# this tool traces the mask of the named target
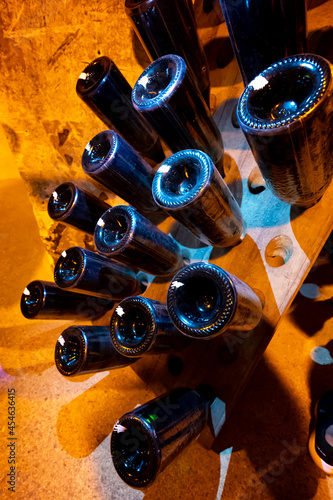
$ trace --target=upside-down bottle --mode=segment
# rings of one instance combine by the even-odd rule
[[[80,247],[72,247],[62,252],[55,266],[54,273],[55,282],[60,288],[67,289],[76,289],[73,291],[86,291],[93,295],[120,300],[130,295],[142,294],[146,290],[145,280],[146,276],[141,272],[137,273],[127,266],[111,260],[103,256]]]
[[[150,59],[154,60],[162,56],[170,54],[177,54],[183,58],[190,69],[193,77],[208,106],[209,106],[210,85],[208,63],[201,43],[197,31],[195,17],[191,0],[126,0],[125,3],[126,12],[133,24],[134,29],[141,41]]]
[[[310,54],[300,54],[282,60],[268,67],[247,86],[239,100],[237,113],[240,126],[246,138],[266,182],[276,196],[284,202],[307,208],[318,202],[331,182],[333,171],[333,136],[331,132],[333,127],[333,89],[332,66],[327,60],[319,56]]]
[[[225,271],[216,265],[202,262],[187,265],[174,276],[169,286],[167,298],[167,305],[170,316],[175,325],[183,334],[193,338],[209,339],[222,334],[228,329],[247,330],[252,330],[258,325],[262,317],[262,304],[256,293],[245,283],[233,275]]]
[[[132,104],[131,97],[132,88],[123,75],[112,60],[105,55],[96,59],[89,64],[80,75],[77,82],[76,89],[77,94],[108,127],[115,130],[136,150],[141,154],[153,160],[158,163],[164,159],[164,154],[161,146],[159,137],[144,118],[134,108]]]
[[[139,296],[137,297],[129,297],[122,300],[113,312],[110,323],[110,335],[114,347],[120,354],[130,357],[136,357],[148,354],[158,354],[178,350],[185,346],[188,339],[177,330],[171,320],[165,303]]]
[[[96,135],[87,145],[82,156],[82,165],[84,172],[142,212],[155,212],[159,210],[153,199],[151,189],[154,173],[153,169],[119,134],[111,130],[106,130]]]
[[[162,231],[156,226],[130,206],[119,205],[104,213],[96,225],[95,236],[95,244],[98,250],[101,254],[112,258],[127,265],[132,266],[154,275],[165,276],[174,274],[178,270],[184,265],[184,260],[179,245],[167,234]]]
[[[245,224],[238,204],[208,155],[199,150],[184,150],[173,155],[163,162],[156,172],[153,183],[153,196],[158,205],[192,232],[202,241],[209,245],[222,247],[231,246],[241,242],[245,235]]]
[[[67,182],[58,186],[53,192],[48,201],[48,214],[53,220],[67,223],[89,234],[93,234],[97,222],[101,215],[111,206],[90,193],[80,188],[71,182]]]
[[[132,93],[132,99],[134,106],[147,120],[154,128],[173,153],[186,149],[200,149],[210,156],[218,170],[223,175],[223,163],[224,149],[221,134],[205,102],[193,81],[183,58],[174,54],[169,54],[156,60],[145,69],[135,84]]]
[[[57,341],[55,349],[55,363],[58,370],[61,374],[67,377],[89,373],[97,373],[97,372],[119,368],[132,364],[135,360],[125,357],[118,353],[113,347],[110,339],[109,328],[105,326],[71,326],[62,332]]]
[[[178,389],[150,401],[143,405],[138,407],[122,416],[115,425],[111,437],[111,453],[113,462],[118,474],[126,483],[132,487],[140,489],[151,485],[157,476],[161,472],[201,433],[207,422],[210,404],[215,397],[204,388],[195,390],[191,389]]]
[[[61,289],[54,283],[46,281],[36,280],[27,285],[21,297],[21,313],[28,319],[73,319],[77,318],[90,320],[99,318],[114,307],[114,302],[110,299],[101,298],[65,290]]]

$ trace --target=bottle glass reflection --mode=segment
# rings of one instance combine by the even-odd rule
[[[24,290],[21,299],[21,313],[28,319],[73,319],[77,318],[84,319],[97,319],[113,308],[114,302],[109,299],[104,299],[61,289],[56,284],[47,281],[35,280],[28,284]]]
[[[142,113],[157,132],[173,153],[186,149],[200,149],[210,156],[218,170],[223,174],[223,159],[224,149],[220,132],[206,104],[193,81],[184,60],[180,56],[169,54],[158,59],[145,69],[134,86],[132,93],[132,100],[135,108]]]
[[[159,210],[153,199],[151,191],[152,182],[154,175],[154,171],[150,165],[118,134],[111,130],[106,130],[96,135],[87,145],[82,156],[82,166],[85,173],[102,184],[123,199],[141,211],[154,212]]]
[[[130,486],[136,488],[143,488],[151,485],[159,473],[165,469],[193,439],[197,438],[205,426],[208,418],[209,406],[211,402],[203,392],[189,389],[177,389],[177,390],[154,399],[145,404],[122,416],[115,425],[111,438],[111,453],[113,462],[119,476]]]
[[[132,266],[154,275],[165,276],[173,274],[184,265],[184,262],[179,245],[168,235],[162,231],[140,214],[133,207],[119,205],[106,212],[97,223],[95,233],[95,245],[100,253],[130,266]]]
[[[58,186],[53,192],[48,201],[48,214],[53,220],[67,223],[89,234],[93,234],[97,222],[103,213],[111,206],[90,193],[80,188],[71,182],[67,182]]]
[[[209,107],[209,99],[210,87],[208,63],[201,43],[198,36],[192,2],[188,0],[126,0],[125,3],[126,12],[133,24],[135,31],[142,43],[147,53],[151,60],[155,60],[162,56],[170,54],[176,54],[182,57],[185,61],[190,70],[195,81],[207,104]]]
[[[200,240],[209,245],[224,247],[234,245],[242,241],[245,235],[245,226],[239,206],[210,158],[203,152],[196,150],[185,150],[173,155],[163,162],[157,171],[153,183],[153,195],[157,204],[197,236]]]
[[[134,361],[119,354],[113,347],[110,339],[109,328],[104,326],[71,326],[62,332],[57,341],[55,349],[55,363],[58,370],[62,375],[68,377],[90,373],[96,373],[102,371],[123,367],[133,363]]]
[[[176,327],[185,335],[195,338],[208,339],[223,334],[227,329],[250,330],[258,325],[262,316],[262,304],[256,293],[246,284],[236,277],[213,264],[198,262],[187,266],[177,273],[173,278],[168,289],[167,304],[170,316]]]
[[[143,272],[136,273],[131,269],[125,265],[80,247],[72,247],[62,252],[55,266],[54,275],[56,284],[61,288],[66,289],[76,289],[73,291],[86,291],[96,296],[110,298],[116,300],[120,300],[130,295],[136,295],[144,292],[146,288],[146,277]]]
[[[158,137],[156,133],[141,115],[134,109],[131,99],[131,87],[125,78],[112,60],[105,56],[96,59],[89,64],[80,75],[76,87],[76,91],[78,95],[107,126],[107,127],[116,131],[136,150],[141,154],[153,160],[158,163],[164,159],[164,154]]]
[[[238,103],[238,120],[260,169],[267,184],[278,198],[287,203],[307,208],[318,202],[331,182],[333,170],[333,137],[331,131],[333,127],[333,111],[332,102],[333,85],[331,71],[332,67],[328,61],[316,55],[300,54],[277,62],[258,75],[254,81],[246,87]]]

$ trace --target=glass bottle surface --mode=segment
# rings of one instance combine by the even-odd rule
[[[131,268],[103,256],[80,247],[71,247],[63,252],[56,263],[54,273],[55,282],[60,288],[67,289],[76,289],[73,291],[87,291],[93,295],[101,297],[110,298],[114,300],[120,300],[130,295],[136,295],[144,292],[146,288],[145,282],[147,277],[142,272],[136,273]]]
[[[146,354],[158,354],[178,350],[186,345],[187,338],[177,330],[172,322],[165,304],[155,300],[139,296],[141,297],[129,297],[120,302],[112,314],[110,324],[110,334],[113,345],[120,354],[131,357],[136,357]]]
[[[174,391],[154,399],[145,404],[122,416],[115,425],[111,437],[111,453],[113,462],[119,476],[130,486],[136,488],[143,488],[151,485],[159,473],[163,471],[181,452],[194,439],[199,436],[206,424],[208,417],[210,401],[203,392],[187,389],[178,389]]]
[[[67,182],[58,186],[53,192],[48,201],[48,214],[53,220],[67,223],[89,234],[94,234],[95,226],[97,222],[103,213],[111,206],[90,193],[80,188],[71,182]]]
[[[114,304],[112,300],[101,298],[91,296],[61,289],[54,283],[46,281],[36,280],[28,284],[21,297],[21,313],[28,319],[73,319],[77,318],[84,319],[97,319],[113,308]]]
[[[159,137],[144,118],[135,110],[132,104],[131,97],[132,88],[113,61],[105,56],[96,59],[89,64],[79,76],[76,87],[76,91],[78,95],[107,126],[107,127],[116,131],[136,150],[141,154],[153,160],[158,163],[164,159],[164,154],[161,146]]]
[[[159,209],[153,199],[151,191],[152,182],[154,177],[154,170],[120,135],[111,130],[106,130],[96,135],[87,145],[82,156],[82,166],[85,173],[102,184],[123,199],[135,207],[140,211],[153,212],[158,211]]]
[[[188,0],[125,0],[125,6],[126,12],[132,22],[134,29],[151,60],[155,60],[162,56],[170,54],[176,54],[180,56],[184,59],[192,74],[192,79],[194,79],[209,108],[210,83],[208,63],[201,43],[198,36],[192,2]]]
[[[100,254],[105,255],[125,264],[132,266],[154,275],[162,276],[172,275],[185,264],[179,245],[169,236],[140,214],[133,207],[129,206],[119,205],[106,212],[97,223],[95,233],[95,244]]]
[[[105,326],[71,326],[62,332],[57,341],[55,348],[55,363],[58,370],[61,374],[68,377],[90,373],[96,373],[102,371],[123,367],[131,364],[135,361],[125,357],[118,353],[113,347],[110,339],[109,328]]]
[[[239,206],[209,156],[199,150],[184,150],[173,155],[163,162],[156,172],[153,183],[153,195],[156,203],[169,214],[185,226],[202,241],[209,245],[224,247],[234,245],[242,241],[245,235],[245,226]]]
[[[248,85],[256,76],[273,63],[287,56],[307,52],[306,0],[220,0],[221,6],[228,30],[231,43],[243,78],[244,86]]]
[[[245,89],[238,103],[238,121],[267,184],[278,198],[285,202],[306,208],[315,204],[321,198],[331,181],[333,170],[333,139],[331,131],[333,127],[333,92],[332,67],[330,63],[320,56],[309,54],[300,54],[277,62],[258,75]]]
[[[230,273],[213,264],[198,262],[185,267],[174,276],[169,286],[167,298],[167,305],[170,316],[175,325],[183,334],[193,338],[209,339],[222,334],[228,329],[251,330],[259,324],[262,316],[262,304],[255,292],[246,284]]]
[[[143,114],[173,153],[187,149],[200,149],[210,156],[218,170],[223,174],[223,161],[224,149],[221,134],[205,102],[193,81],[183,58],[174,54],[169,54],[158,59],[145,69],[135,84],[132,93],[132,100],[135,108]]]

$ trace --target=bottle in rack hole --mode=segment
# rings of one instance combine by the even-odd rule
[[[113,308],[114,302],[110,299],[100,298],[88,295],[65,290],[61,289],[54,283],[46,281],[36,280],[28,284],[21,297],[21,313],[28,319],[74,319],[76,318],[92,320],[100,317]]]
[[[205,102],[193,81],[183,58],[174,54],[169,54],[156,60],[145,69],[135,84],[132,93],[132,100],[135,108],[140,111],[159,134],[162,139],[173,153],[186,149],[200,149],[210,156],[218,170],[223,176],[223,161],[224,149],[221,134]]]
[[[151,190],[152,183],[154,176],[154,170],[120,135],[111,130],[106,130],[96,135],[87,145],[82,156],[82,166],[85,173],[106,187],[136,208],[141,212],[155,212],[160,210],[154,201]]]
[[[124,367],[131,364],[135,361],[120,354],[113,348],[110,338],[109,328],[105,326],[71,326],[62,332],[57,341],[55,349],[55,363],[58,370],[61,374],[67,377],[89,373],[95,373],[107,370]]]
[[[246,138],[266,182],[276,196],[284,202],[307,208],[318,202],[331,182],[333,170],[333,92],[332,65],[325,59],[319,56],[310,54],[300,54],[282,60],[268,67],[247,86],[239,100],[237,113],[240,126]]]
[[[103,213],[111,206],[90,193],[80,188],[71,182],[67,182],[58,186],[53,192],[48,201],[48,214],[53,220],[67,223],[89,234],[94,234],[95,225]]]
[[[207,104],[209,106],[210,87],[208,63],[202,45],[198,36],[195,17],[191,0],[126,0],[125,3],[126,12],[132,22],[135,31],[142,43],[150,59],[154,60],[162,56],[170,54],[177,54],[183,58],[190,69],[192,76],[195,81]]]
[[[60,288],[67,289],[75,289],[75,291],[87,291],[93,295],[120,300],[130,295],[142,294],[146,288],[147,276],[141,272],[137,273],[127,266],[119,263],[103,256],[80,247],[71,247],[63,252],[56,263],[54,273],[55,282]]]
[[[130,206],[119,205],[104,213],[96,225],[95,236],[95,244],[98,250],[101,254],[112,258],[127,265],[135,267],[153,275],[164,276],[172,275],[184,265],[184,259],[179,246],[173,238],[162,231],[156,226]]]
[[[224,247],[235,245],[243,240],[246,231],[244,221],[238,204],[208,155],[198,150],[184,150],[173,155],[163,162],[156,172],[153,183],[153,196],[158,205],[192,232],[202,241],[209,245]]]
[[[246,284],[236,277],[213,264],[200,262],[186,266],[173,277],[169,286],[167,297],[167,305],[170,316],[175,325],[183,334],[193,338],[209,339],[222,334],[228,329],[251,330],[258,325],[262,317],[262,304],[257,294]]]
[[[114,311],[111,318],[110,325],[110,333],[112,342],[115,349],[121,354],[125,356],[134,357],[142,356],[144,354],[158,354],[178,350],[186,345],[188,339],[177,330],[170,318],[166,305],[158,301],[139,296],[140,297],[129,297],[120,302]]]
[[[188,389],[178,389],[150,401],[143,405],[138,407],[122,416],[115,425],[111,437],[111,455],[116,470],[119,475],[129,486],[140,489],[151,485],[159,473],[163,471],[180,453],[186,447],[200,434],[207,422],[210,405],[214,397],[209,390],[203,388],[198,390]]]
[[[115,64],[110,58],[103,56],[96,59],[89,64],[80,75],[77,82],[76,89],[77,94],[108,127],[115,130],[136,150],[141,154],[149,158],[158,163],[164,159],[164,153],[160,143],[160,139],[156,133],[138,111],[134,109],[131,99],[132,88]]]

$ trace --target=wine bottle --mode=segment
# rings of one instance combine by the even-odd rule
[[[189,337],[207,339],[220,335],[228,329],[251,330],[259,324],[262,316],[262,305],[260,299],[250,287],[236,277],[215,265],[201,262],[188,265],[178,272],[173,278],[169,286],[167,297],[167,305],[170,316],[176,328]]]
[[[21,299],[21,313],[28,319],[73,319],[77,318],[84,319],[97,319],[113,308],[114,302],[111,300],[103,299],[87,295],[61,289],[56,284],[47,281],[35,280],[28,284],[23,293]]]
[[[273,63],[287,56],[306,52],[307,44],[306,11],[306,0],[220,0],[230,39],[241,73],[245,87],[260,73]]]
[[[159,210],[153,199],[151,191],[152,181],[154,177],[154,171],[150,165],[118,134],[111,130],[106,130],[96,135],[87,145],[82,156],[82,166],[85,173],[99,182],[126,201],[135,207],[140,211],[154,212]]]
[[[135,108],[140,111],[154,128],[173,153],[186,149],[200,149],[210,156],[218,170],[223,174],[223,161],[224,149],[220,132],[205,102],[194,83],[183,58],[172,53],[156,60],[145,69],[135,84],[132,93],[132,100]]]
[[[108,298],[115,300],[120,300],[130,295],[136,295],[144,292],[146,288],[146,277],[143,272],[136,273],[127,266],[80,247],[71,247],[63,252],[56,263],[54,273],[55,282],[60,288],[67,289],[76,289],[73,291],[88,291],[91,295]]]
[[[210,84],[208,63],[202,45],[198,36],[192,2],[188,0],[126,0],[125,3],[126,12],[132,22],[134,29],[145,49],[148,55],[152,61],[162,56],[170,54],[176,54],[182,57],[191,71],[192,77],[195,81],[207,104],[209,107]]]
[[[107,127],[116,131],[136,150],[141,154],[153,160],[158,163],[164,160],[164,156],[159,137],[144,118],[134,108],[132,104],[131,97],[132,88],[123,75],[112,60],[105,55],[94,60],[83,70],[78,79],[76,87],[76,91],[78,95],[107,126]]]
[[[110,335],[114,347],[120,354],[130,357],[137,357],[146,354],[158,354],[177,350],[185,346],[188,339],[177,330],[171,320],[167,310],[166,304],[140,296],[138,297],[128,297],[121,301],[113,312],[110,323]]]
[[[90,193],[80,188],[71,182],[67,182],[58,186],[53,192],[48,201],[48,214],[53,220],[67,223],[89,234],[93,234],[97,222],[101,215],[111,206]]]
[[[242,241],[245,235],[244,223],[239,206],[209,156],[199,150],[184,150],[173,155],[163,162],[157,171],[153,183],[153,195],[156,203],[170,215],[186,227],[202,241],[209,245],[224,247],[234,245]]]
[[[212,400],[204,390],[177,389],[172,392],[165,394],[146,403],[123,415],[115,424],[111,437],[111,455],[116,470],[119,475],[129,486],[140,489],[151,485],[159,473],[163,471],[180,453],[186,447],[198,436],[205,426],[208,418],[209,408]]]
[[[238,121],[267,184],[281,201],[307,208],[315,204],[320,199],[331,182],[333,170],[333,140],[331,132],[333,125],[333,96],[332,65],[320,56],[308,54],[300,54],[275,63],[261,73],[245,89],[238,103]]]
[[[133,207],[119,205],[104,213],[96,225],[95,236],[95,244],[99,253],[112,258],[127,265],[132,266],[154,275],[165,276],[173,274],[183,266],[184,262],[180,248],[176,242],[169,236],[140,214]]]
[[[68,377],[90,373],[95,373],[107,370],[124,367],[133,363],[135,359],[126,358],[117,352],[113,347],[110,339],[109,328],[105,326],[71,326],[62,332],[57,341],[55,348],[55,363],[58,370],[62,375]]]

